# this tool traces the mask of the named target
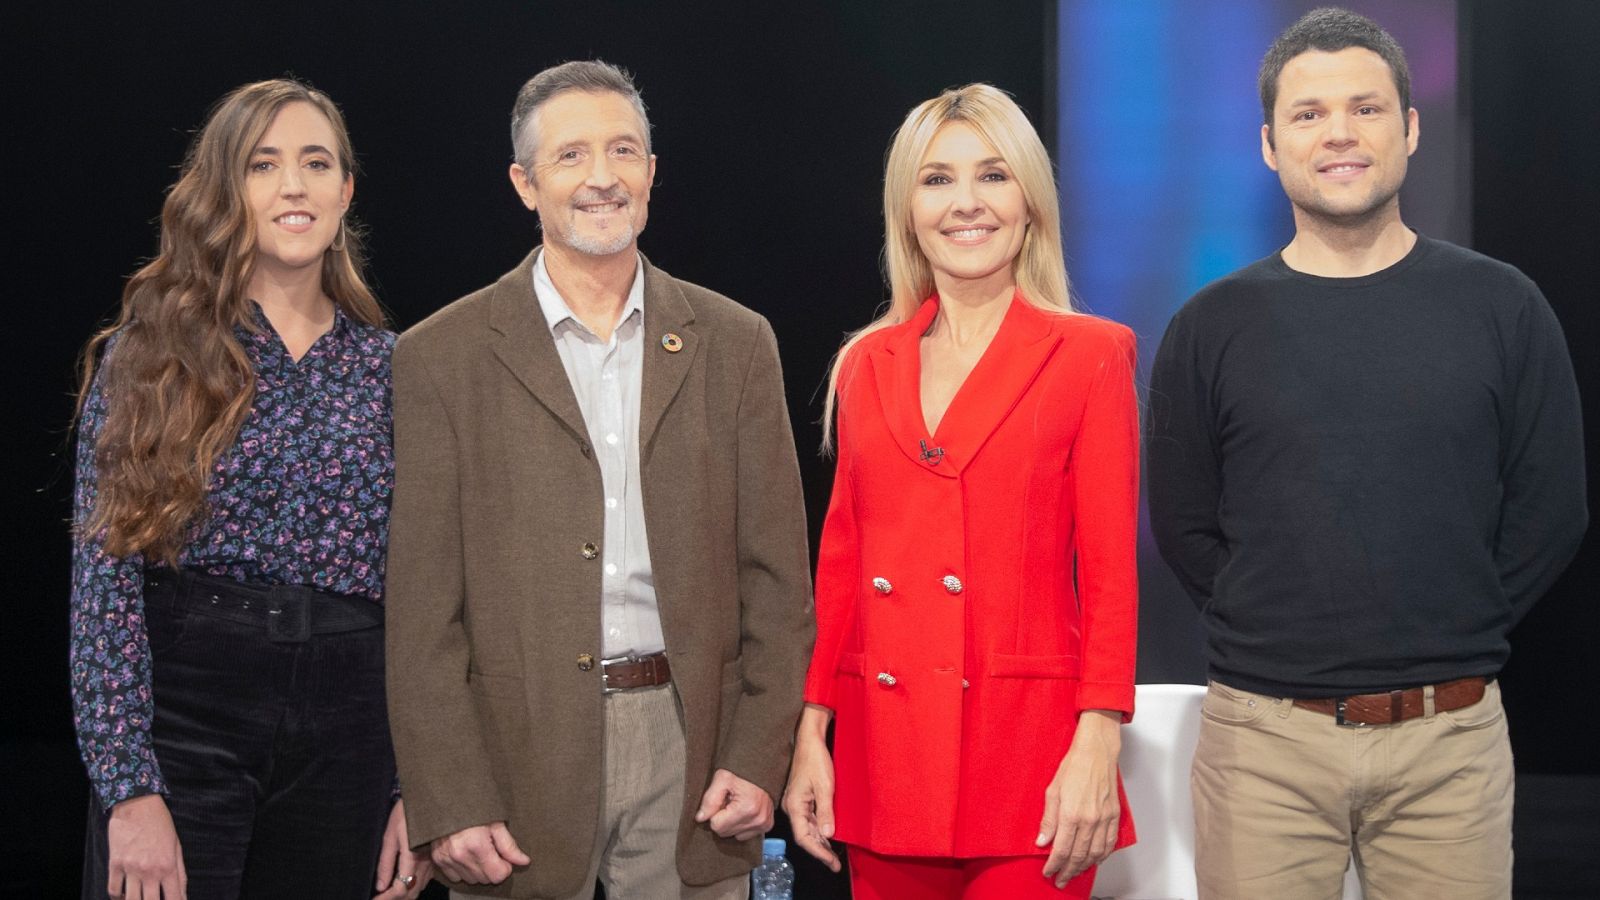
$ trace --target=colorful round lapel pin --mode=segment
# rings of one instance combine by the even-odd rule
[[[662,337],[661,342],[662,347],[667,351],[671,353],[675,353],[680,352],[683,348],[683,341],[681,337],[674,333],[667,333]]]

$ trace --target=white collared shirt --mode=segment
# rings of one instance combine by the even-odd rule
[[[665,649],[647,542],[640,477],[639,438],[643,359],[643,266],[641,257],[619,321],[609,340],[604,342],[575,316],[550,279],[542,252],[532,267],[534,291],[579,406],[602,477],[604,517],[600,562],[602,569],[602,652],[606,659],[630,654],[647,655]]]

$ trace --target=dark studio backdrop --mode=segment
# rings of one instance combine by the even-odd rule
[[[1154,107],[1136,133],[1109,121],[1101,134],[1059,85],[1058,28],[1074,13],[1069,3],[852,2],[710,5],[593,0],[583,3],[438,2],[63,4],[11,6],[0,17],[4,37],[7,308],[14,314],[4,355],[10,462],[5,481],[6,576],[0,663],[0,839],[15,861],[0,872],[0,897],[74,897],[87,790],[72,738],[66,664],[71,395],[76,351],[90,331],[114,312],[125,276],[155,251],[159,206],[194,129],[217,96],[243,82],[293,72],[326,91],[344,108],[361,163],[353,212],[370,228],[371,279],[400,329],[509,269],[538,238],[534,221],[509,188],[508,114],[517,87],[536,70],[568,58],[599,56],[632,69],[650,107],[660,163],[643,250],[664,269],[732,296],[771,319],[780,342],[814,538],[824,511],[832,467],[817,455],[820,381],[843,333],[866,322],[882,299],[880,172],[888,138],[908,108],[945,87],[981,79],[1011,90],[1060,159],[1061,141],[1194,143],[1195,125]],[[1585,0],[1462,0],[1456,11],[1461,178],[1470,183],[1470,230],[1459,239],[1522,268],[1542,286],[1564,325],[1584,395],[1591,460],[1600,456],[1600,313],[1596,313],[1600,83],[1592,51],[1600,42],[1600,3]],[[1594,806],[1600,778],[1600,741],[1586,725],[1593,641],[1600,635],[1600,553],[1592,536],[1563,580],[1518,629],[1504,682],[1523,793],[1546,797],[1533,819],[1518,806],[1518,896],[1588,895],[1596,891]],[[1147,559],[1140,665],[1143,680],[1202,680],[1194,612]],[[799,897],[844,896],[842,881],[801,860]],[[1165,10],[1164,29],[1228,4],[1127,0]],[[1530,841],[1524,828],[1568,820],[1588,829]],[[1265,41],[1246,59],[1237,92],[1254,104],[1253,70]],[[1064,198],[1068,227],[1096,227],[1077,213],[1071,192]],[[1140,327],[1143,356],[1153,355],[1160,328]],[[1091,98],[1120,88],[1110,79],[1085,86]],[[1104,312],[1129,299],[1085,296]],[[1184,106],[1216,101],[1180,93],[1167,102]],[[1290,237],[1283,222],[1261,254]]]

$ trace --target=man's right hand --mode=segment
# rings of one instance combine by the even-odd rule
[[[113,805],[107,828],[108,848],[108,895],[115,900],[186,900],[187,877],[183,862],[181,848],[173,820],[162,796],[149,793]]]
[[[498,884],[510,876],[514,866],[530,865],[531,859],[517,846],[504,821],[486,825],[470,827],[431,841],[431,855],[434,863],[450,880],[471,884]]]

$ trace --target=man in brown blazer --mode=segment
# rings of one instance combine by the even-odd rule
[[[524,85],[513,113],[513,185],[543,226],[544,244],[499,281],[448,306],[401,336],[393,359],[397,468],[387,585],[389,706],[411,840],[426,847],[457,896],[590,898],[598,876],[611,898],[741,898],[782,790],[813,632],[803,502],[774,336],[762,316],[655,268],[637,252],[655,170],[645,109],[627,74],[601,62],[573,62],[544,71]]]

